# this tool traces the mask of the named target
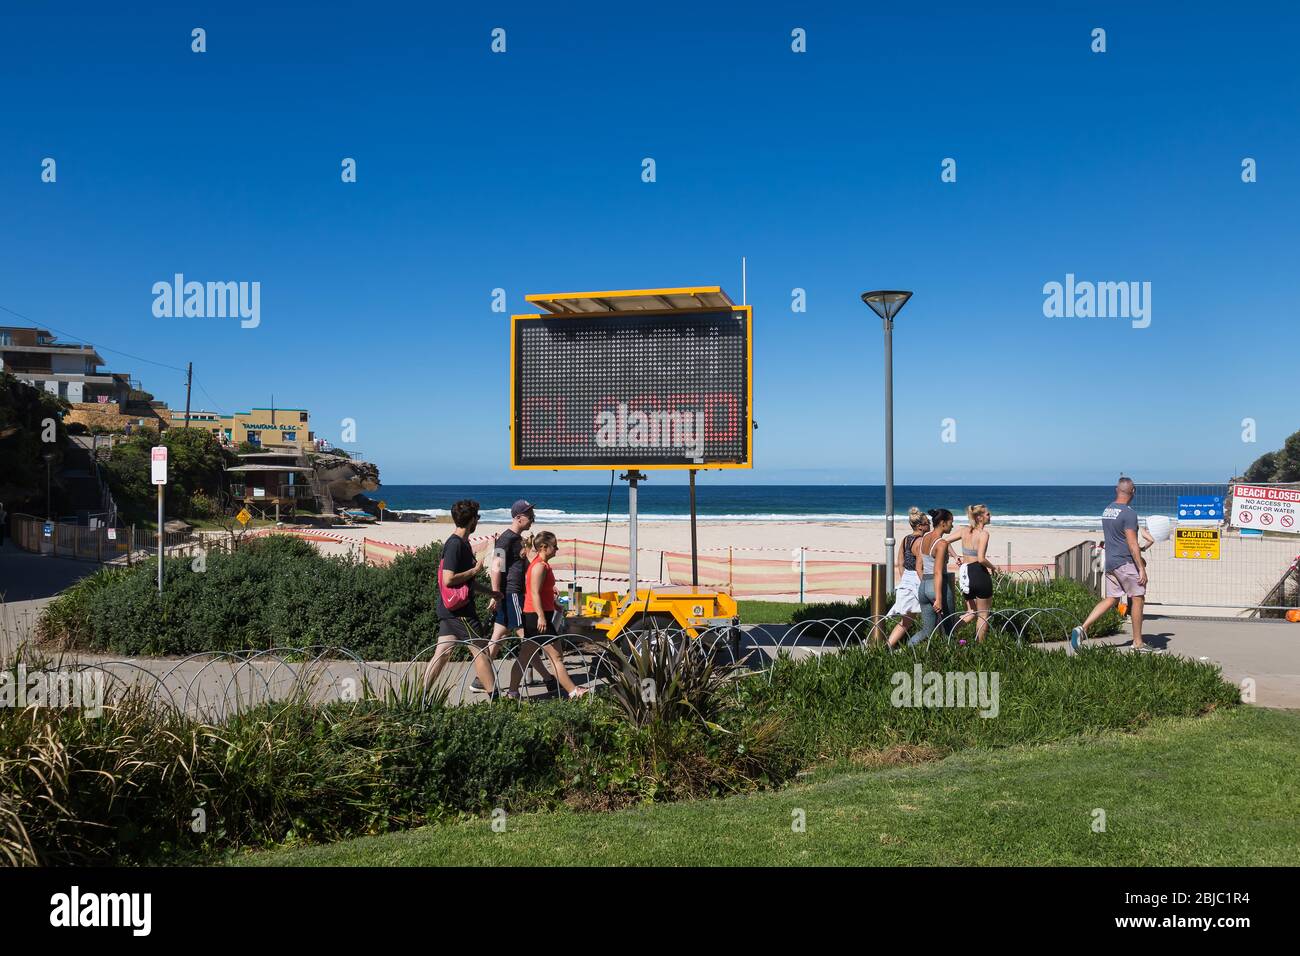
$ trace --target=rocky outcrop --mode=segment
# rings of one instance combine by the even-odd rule
[[[369,462],[353,460],[328,453],[321,453],[312,457],[311,464],[314,470],[314,479],[319,490],[328,493],[333,502],[340,505],[353,503],[363,492],[376,491],[379,486],[379,474],[377,466]]]

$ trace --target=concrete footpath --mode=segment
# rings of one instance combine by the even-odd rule
[[[0,549],[0,661],[8,658],[18,641],[28,639],[41,609],[65,588],[97,570],[99,565],[95,563],[35,554],[20,549],[7,537]]]
[[[7,537],[0,549],[0,598],[9,604],[37,600],[44,603],[77,580],[94,572],[100,567],[97,563],[30,553],[19,548]]]

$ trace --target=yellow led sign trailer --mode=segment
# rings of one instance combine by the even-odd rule
[[[1174,558],[1200,560],[1220,560],[1220,529],[1177,528],[1175,532],[1174,551]]]
[[[752,433],[752,317],[750,308],[724,303],[720,307],[591,311],[512,316],[511,463],[515,469],[573,469],[751,467]],[[581,302],[609,303],[607,292]]]

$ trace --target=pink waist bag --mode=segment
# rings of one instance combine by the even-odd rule
[[[443,564],[440,559],[438,570],[438,583],[443,606],[449,611],[456,611],[461,609],[469,603],[471,589],[469,583],[456,587],[448,587],[443,582]]]

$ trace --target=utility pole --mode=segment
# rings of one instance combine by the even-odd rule
[[[188,429],[190,421],[191,399],[192,371],[192,361],[187,366],[186,405],[184,427]]]

